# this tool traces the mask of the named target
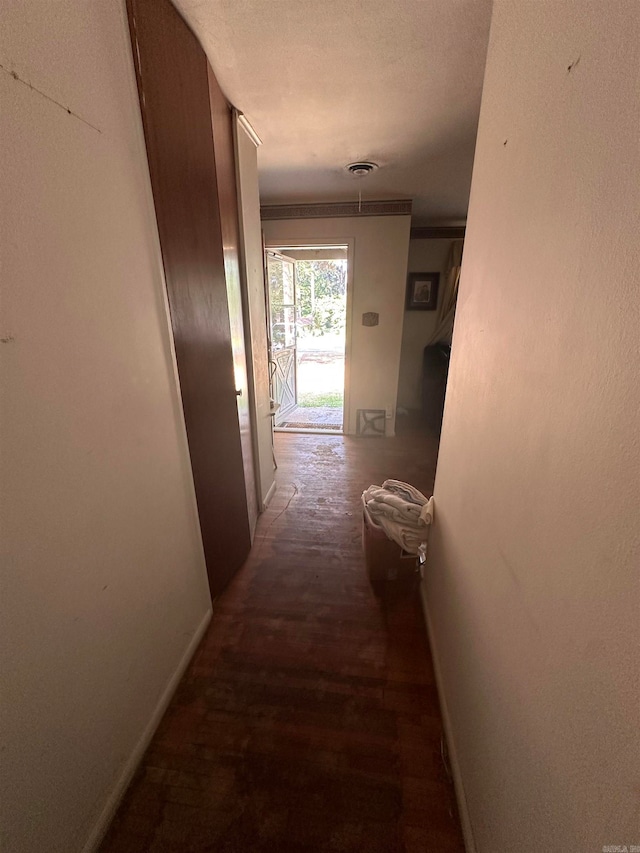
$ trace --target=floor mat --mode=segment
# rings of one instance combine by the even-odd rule
[[[304,422],[285,422],[279,425],[276,429],[301,429],[324,430],[342,430],[343,426],[342,423],[315,423],[308,421]]]

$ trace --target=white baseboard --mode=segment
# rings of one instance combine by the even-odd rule
[[[82,853],[93,853],[101,842],[136,770],[168,706],[179,683],[207,628],[213,612],[209,608],[190,641],[176,669],[164,689],[149,721],[108,797],[103,809],[82,849]]]
[[[265,497],[263,504],[263,512],[267,508],[276,491],[276,481],[274,480],[269,489]]]
[[[451,721],[447,705],[439,658],[434,640],[434,635],[429,612],[424,581],[420,585],[422,607],[432,656],[441,713],[456,797],[461,823],[466,853],[477,853],[459,764],[456,747],[451,725]]]

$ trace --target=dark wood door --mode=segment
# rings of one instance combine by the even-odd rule
[[[129,19],[151,179],[165,275],[196,496],[211,592],[216,595],[245,560],[251,546],[238,413],[225,274],[221,219],[214,152],[207,59],[198,42],[169,0],[127,0]]]

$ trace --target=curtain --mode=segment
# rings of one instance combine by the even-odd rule
[[[431,345],[441,342],[451,343],[455,313],[460,277],[463,246],[464,241],[460,239],[452,242],[448,260],[443,289],[440,297],[435,330],[426,345]]]

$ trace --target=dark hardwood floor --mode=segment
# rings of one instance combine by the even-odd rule
[[[416,578],[390,587],[377,599],[367,581],[361,547],[361,491],[389,477],[406,480],[431,495],[438,440],[415,427],[404,428],[395,439],[362,439],[340,436],[277,434],[278,490],[269,508],[260,518],[253,549],[246,563],[214,605],[212,623],[159,728],[103,844],[101,853],[173,853],[281,851],[343,851],[429,853],[464,851],[453,792],[441,759],[441,721],[431,660],[425,634]]]

